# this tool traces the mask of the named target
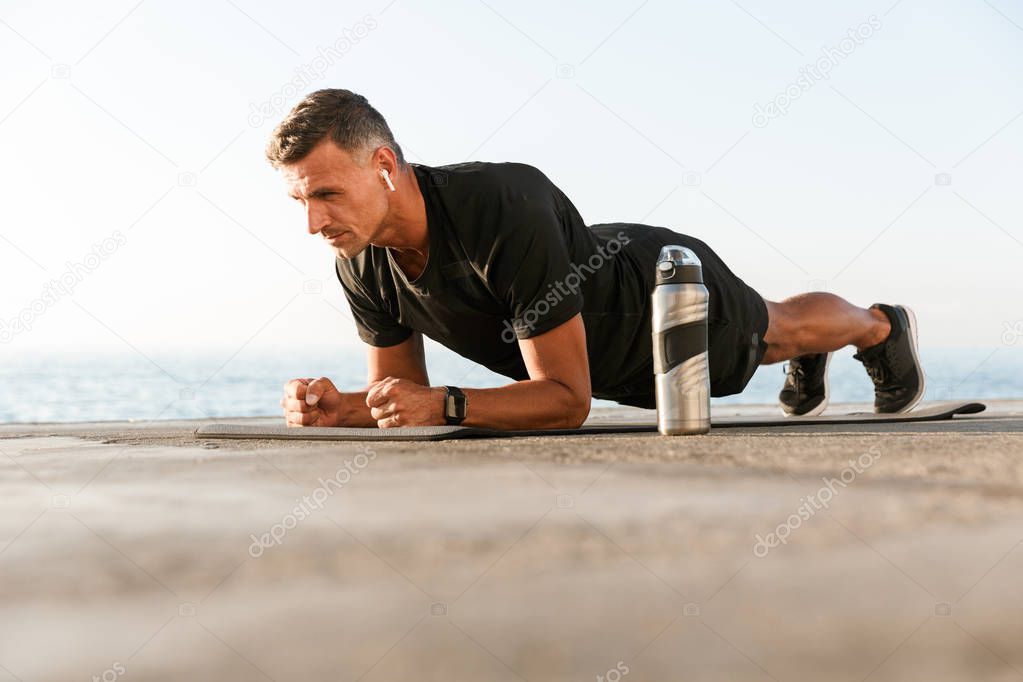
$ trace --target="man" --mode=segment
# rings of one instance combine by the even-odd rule
[[[368,352],[369,380],[366,391],[340,392],[328,378],[291,380],[281,402],[289,426],[404,426],[452,423],[506,429],[577,427],[587,418],[592,396],[654,409],[650,300],[656,258],[663,244],[689,246],[699,256],[710,297],[708,327],[711,387],[714,397],[741,392],[758,365],[789,360],[781,402],[786,415],[819,414],[827,404],[829,353],[853,344],[875,385],[875,411],[898,412],[911,409],[922,397],[925,382],[917,357],[915,316],[905,307],[877,304],[864,310],[828,293],[803,294],[780,302],[766,301],[734,274],[703,241],[662,228],[622,223],[587,226],[568,198],[538,169],[518,163],[466,163],[436,168],[406,162],[384,118],[363,97],[343,89],[315,91],[296,106],[272,134],[266,156],[283,174],[292,197],[306,208],[308,233],[321,235],[336,253],[336,272]],[[464,356],[516,381],[504,387],[482,389],[430,386],[423,350],[423,333]]]

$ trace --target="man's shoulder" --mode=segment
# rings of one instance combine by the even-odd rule
[[[491,162],[473,161],[434,167],[424,167],[427,171],[430,184],[445,194],[464,194],[468,196],[484,196],[491,193],[495,195],[514,196],[515,191],[535,191],[549,188],[552,183],[542,171],[532,165],[516,162]]]

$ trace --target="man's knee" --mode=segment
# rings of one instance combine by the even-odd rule
[[[765,300],[768,311],[769,324],[764,340],[769,345],[761,364],[771,364],[789,359],[799,354],[799,350],[804,344],[808,331],[806,326],[792,307],[783,302],[774,302]]]
[[[765,300],[765,304],[768,311],[768,327],[764,339],[769,345],[777,345],[789,337],[790,333],[789,326],[790,326],[789,313],[784,303]]]
[[[813,339],[815,333],[814,328],[814,318],[807,316],[807,312],[798,305],[793,305],[786,302],[775,302],[768,305],[769,317],[773,319],[772,307],[777,318],[777,328],[775,332],[778,339],[792,345],[804,345]],[[771,326],[774,325],[774,320],[770,318],[769,327],[769,335]]]

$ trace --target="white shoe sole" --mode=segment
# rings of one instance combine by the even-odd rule
[[[906,306],[892,306],[895,307],[900,307],[906,312],[909,323],[909,329],[911,341],[911,351],[912,355],[918,375],[918,392],[906,406],[893,414],[901,414],[911,411],[923,398],[925,391],[925,378],[919,356],[918,345],[918,337],[916,316],[911,309]]]
[[[786,412],[784,407],[782,407],[782,414],[786,417],[808,417],[817,416],[823,413],[828,406],[830,393],[829,384],[829,368],[832,357],[832,352],[827,353],[824,377],[824,400],[817,406],[805,414],[799,415],[792,413]]]

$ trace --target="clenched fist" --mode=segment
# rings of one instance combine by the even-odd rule
[[[322,377],[315,380],[308,378],[293,379],[284,386],[285,394],[280,403],[284,409],[287,426],[340,426],[342,419],[342,395],[327,377]]]
[[[446,392],[443,387],[431,387],[422,385],[410,380],[392,377],[387,377],[372,385],[367,395],[366,404],[370,409],[371,417],[376,420],[378,428],[388,428],[402,426],[442,425],[446,423],[444,416],[444,404]]]

